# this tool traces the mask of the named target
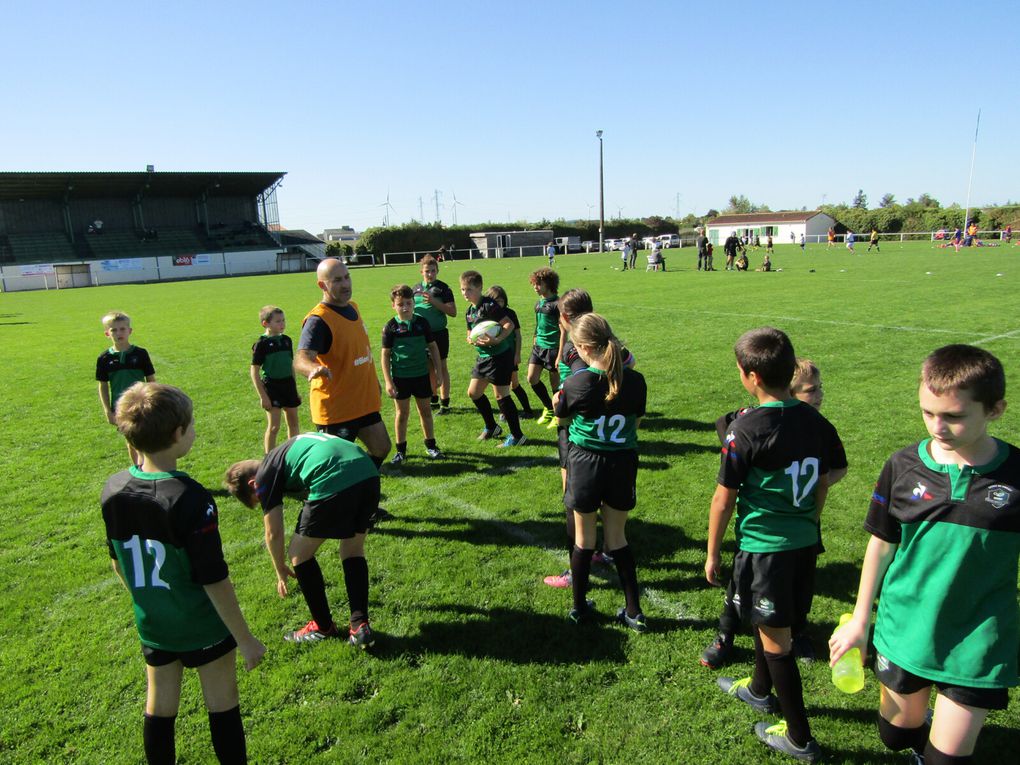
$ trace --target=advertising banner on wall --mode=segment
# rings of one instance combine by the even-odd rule
[[[173,266],[208,265],[211,263],[209,254],[200,254],[198,255],[187,255],[175,256],[173,259]]]
[[[20,276],[31,276],[48,275],[54,273],[54,269],[52,264],[34,264],[32,265],[20,266]]]
[[[100,269],[105,272],[126,271],[143,270],[142,258],[127,258],[125,259],[104,260],[100,261]]]

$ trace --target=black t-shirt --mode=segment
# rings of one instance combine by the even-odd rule
[[[328,352],[332,345],[332,333],[327,323],[319,316],[313,315],[307,317],[303,324],[298,346],[298,350],[310,350],[320,354]],[[352,304],[342,307],[331,304],[324,303],[324,305],[346,319],[353,321],[359,320],[359,314]]]

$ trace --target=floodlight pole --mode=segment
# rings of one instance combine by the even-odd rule
[[[976,148],[979,128],[981,111],[979,107],[977,117],[970,169],[968,184],[966,204],[963,226],[964,235],[966,236],[970,209],[970,201],[972,185],[974,167],[976,156]]]
[[[603,130],[597,130],[596,135],[599,141],[599,206],[600,212],[599,235],[599,253],[604,252],[604,225],[605,221],[604,204],[604,174],[603,151]]]

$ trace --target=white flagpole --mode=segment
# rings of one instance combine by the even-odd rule
[[[969,209],[974,168],[976,153],[976,149],[981,111],[979,107],[976,124],[974,142],[972,152],[972,158],[968,183],[968,187],[966,203],[966,207],[963,225],[964,236],[967,232],[967,227],[969,220]]]

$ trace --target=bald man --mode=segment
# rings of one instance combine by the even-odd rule
[[[294,371],[310,380],[310,401],[312,420],[318,431],[330,433],[350,441],[360,440],[377,467],[381,466],[391,448],[391,440],[380,414],[381,403],[380,388],[366,328],[355,303],[351,302],[352,284],[349,271],[341,261],[332,258],[321,261],[316,273],[317,284],[322,293],[322,300],[305,316],[294,362]]]

